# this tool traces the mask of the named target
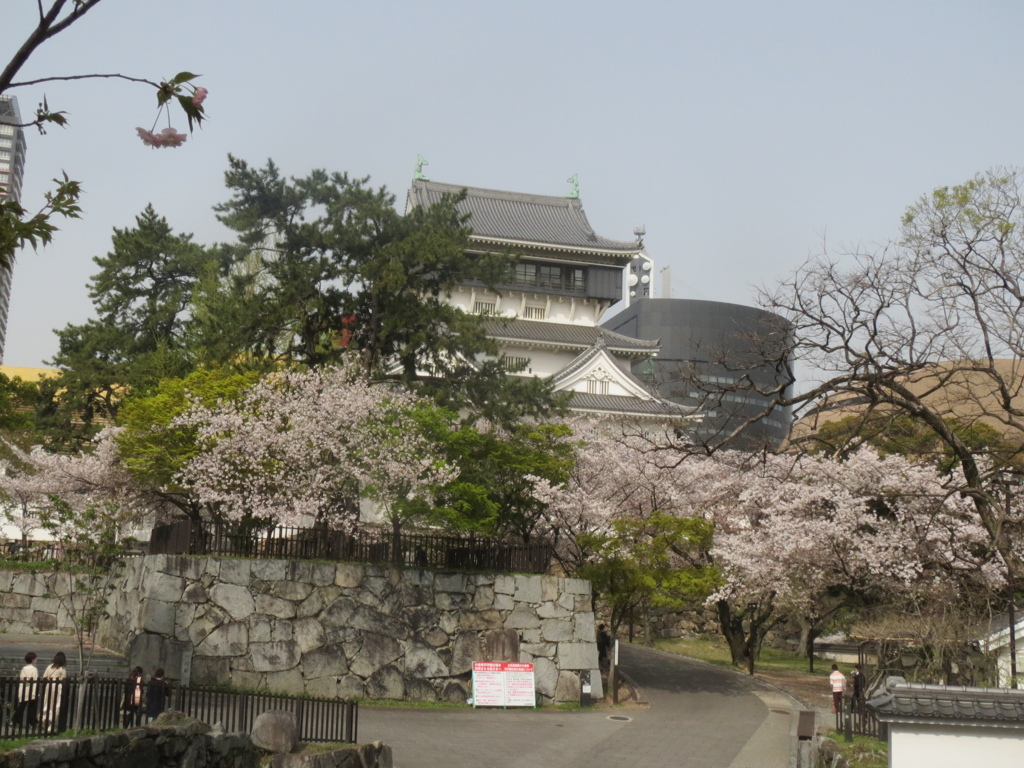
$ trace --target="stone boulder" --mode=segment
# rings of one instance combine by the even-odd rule
[[[272,710],[259,714],[254,722],[251,733],[251,738],[254,745],[267,751],[282,754],[287,754],[293,752],[298,744],[298,729],[295,713],[279,710]]]

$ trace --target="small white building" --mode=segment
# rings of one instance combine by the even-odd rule
[[[1015,768],[1024,765],[1024,690],[974,688],[938,685],[912,684],[899,677],[890,677],[883,692],[866,703],[887,726],[890,768]]]

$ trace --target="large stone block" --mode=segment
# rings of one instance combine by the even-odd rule
[[[287,580],[312,584],[313,578],[313,563],[301,560],[291,560],[286,563],[287,571],[285,578]]]
[[[566,578],[564,581],[564,588],[566,592],[573,594],[591,596],[591,585],[590,581],[583,579]]]
[[[43,577],[35,574],[18,574],[13,580],[12,591],[24,595],[33,596],[41,596],[50,591]]]
[[[567,619],[548,619],[541,622],[541,633],[545,642],[562,642],[571,640],[573,637],[573,624],[571,620]]]
[[[251,568],[252,576],[263,581],[274,582],[284,580],[286,572],[286,562],[279,560],[258,560],[253,562]]]
[[[292,641],[294,638],[294,631],[292,622],[284,619],[277,619],[272,622],[271,642]]]
[[[254,722],[250,736],[254,745],[259,748],[271,752],[281,754],[290,754],[298,745],[299,732],[295,713],[277,710],[272,710],[258,715]]]
[[[199,581],[191,583],[185,587],[182,597],[182,602],[195,603],[204,603],[209,599],[205,589]]]
[[[492,585],[481,585],[476,588],[473,599],[473,607],[480,611],[489,610],[493,608],[494,604],[495,593]]]
[[[198,646],[218,627],[223,624],[226,618],[226,614],[219,609],[208,610],[201,616],[197,614],[195,618],[188,628],[188,635],[190,640],[194,646]]]
[[[495,575],[494,586],[495,593],[510,596],[514,594],[516,589],[515,576],[506,574]]]
[[[474,662],[482,660],[482,652],[479,636],[474,633],[465,633],[457,637],[453,645],[452,654],[452,660],[450,666],[450,674],[454,676],[470,672]]]
[[[255,671],[260,672],[273,672],[282,671],[294,668],[299,664],[300,656],[297,644],[293,641],[273,641],[265,643],[254,643],[249,646],[249,650]]]
[[[324,645],[326,641],[324,629],[320,622],[315,617],[299,618],[292,622],[294,639],[302,654]]]
[[[168,602],[175,603],[182,599],[184,587],[184,580],[180,577],[157,572],[150,575],[146,582],[147,597]]]
[[[448,676],[448,669],[434,649],[424,644],[414,642],[405,652],[405,662],[406,676],[412,678],[439,678]]]
[[[567,671],[561,671],[558,675],[557,683],[555,688],[554,697],[555,702],[579,702],[581,691],[579,675],[575,672]]]
[[[311,578],[312,584],[319,587],[334,584],[336,576],[336,565],[325,563],[313,563]]]
[[[554,656],[558,647],[553,643],[525,643],[521,645],[522,652],[528,653],[533,657],[541,657],[550,658]]]
[[[342,678],[338,685],[338,697],[343,699],[360,698],[364,696],[364,681],[357,676],[349,674]]]
[[[466,575],[457,573],[437,573],[434,579],[434,588],[436,592],[452,592],[461,594],[466,592]]]
[[[364,688],[366,696],[371,699],[381,699],[400,700],[405,698],[405,682],[401,671],[393,666],[387,666],[374,673],[366,682]]]
[[[283,619],[288,619],[293,618],[296,614],[296,609],[293,603],[284,599],[265,594],[257,594],[254,600],[254,609],[256,613]]]
[[[272,592],[274,596],[294,602],[300,602],[304,600],[311,594],[313,587],[311,583],[291,580],[286,580],[275,583]]]
[[[248,619],[249,629],[249,639],[251,643],[258,642],[267,642],[272,641],[273,619],[265,615],[255,614]]]
[[[222,582],[215,585],[209,590],[210,599],[215,604],[226,610],[233,620],[238,621],[247,620],[255,611],[255,602],[248,588],[235,584]]]
[[[481,646],[482,660],[492,662],[520,662],[520,646],[518,633],[513,628],[486,632],[481,636]]]
[[[356,610],[356,604],[351,598],[345,597],[340,597],[328,606],[321,614],[319,618],[324,626],[331,627],[347,627],[352,616]]]
[[[32,595],[15,593],[9,593],[5,594],[0,594],[0,608],[27,609],[32,607],[33,600]]]
[[[354,588],[359,586],[365,574],[365,567],[361,565],[349,564],[341,563],[336,566],[335,584],[340,587],[345,588]]]
[[[305,684],[300,669],[297,667],[292,669],[266,673],[266,687],[272,691],[294,695],[305,693]]]
[[[247,623],[237,622],[231,622],[220,625],[209,634],[196,648],[196,653],[203,656],[223,657],[243,656],[249,649],[248,628]]]
[[[444,684],[441,694],[441,700],[452,703],[466,703],[468,696],[466,687],[461,683],[454,680],[450,680]]]
[[[348,621],[349,626],[369,632],[384,634],[400,640],[408,638],[411,634],[411,628],[404,618],[387,615],[368,606],[358,606]]]
[[[514,597],[516,601],[531,603],[539,603],[543,600],[541,588],[541,576],[514,575],[515,587]]]
[[[501,594],[495,594],[493,608],[500,611],[512,611],[515,607],[515,601],[511,595]]]
[[[327,606],[334,602],[341,595],[341,588],[332,584],[318,587],[296,608],[296,616],[301,618],[314,616],[318,614]]]
[[[489,611],[475,612],[465,611],[460,614],[460,628],[464,631],[480,631],[497,629],[502,627],[503,623],[500,613],[496,611],[490,610]]]
[[[146,601],[142,604],[140,616],[140,625],[143,632],[161,634],[170,636],[174,634],[176,618],[176,604],[152,599]]]
[[[598,667],[598,657],[596,643],[564,642],[558,644],[558,654],[557,659],[559,668],[563,670],[583,670],[594,669]]]
[[[229,584],[248,587],[251,576],[251,561],[246,559],[222,560],[219,577],[220,581]]]
[[[540,578],[541,584],[541,596],[543,601],[553,601],[557,599],[561,591],[560,586],[560,578],[545,575]]]
[[[545,602],[537,609],[537,615],[543,619],[566,618],[572,616],[572,611],[566,609],[556,602]]]
[[[365,678],[369,677],[381,668],[399,659],[402,655],[402,648],[399,642],[390,635],[368,632],[364,632],[362,644],[357,654],[351,659],[350,666],[351,672]]]
[[[437,701],[437,693],[433,686],[429,681],[424,679],[415,678],[405,680],[405,698],[411,701],[432,702]]]
[[[505,620],[504,625],[507,628],[520,629],[538,629],[541,625],[541,621],[537,615],[536,611],[525,605],[519,604],[509,615]]]
[[[581,612],[575,615],[574,622],[575,626],[573,639],[582,642],[596,642],[596,634],[595,617],[593,613],[589,612]]]
[[[313,650],[303,654],[301,658],[301,663],[303,674],[307,681],[314,679],[328,677],[339,677],[349,673],[348,661],[342,644],[335,644]]]
[[[471,604],[471,596],[465,593],[447,592],[437,592],[435,595],[435,605],[439,610],[446,611],[460,611],[468,608]]]
[[[546,658],[537,658],[534,660],[535,682],[535,687],[538,692],[549,698],[554,698],[556,687],[558,681],[559,671],[555,663]]]
[[[230,671],[229,658],[212,657],[197,655],[192,658],[191,674],[192,680],[197,682],[201,681],[205,685],[218,685],[230,683]]]
[[[40,611],[33,611],[31,619],[33,630],[40,632],[50,632],[57,629],[57,617],[56,613],[52,613]]]

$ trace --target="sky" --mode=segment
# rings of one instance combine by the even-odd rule
[[[1021,164],[1024,2],[988,0],[742,2],[738,0],[445,2],[271,0],[105,0],[82,20],[38,49],[17,80],[111,72],[159,81],[185,69],[202,75],[209,121],[180,148],[148,149],[134,133],[156,119],[155,91],[123,80],[79,80],[13,89],[25,116],[42,100],[68,113],[69,127],[29,134],[23,204],[33,211],[62,171],[84,184],[83,219],[64,223],[49,247],[21,253],[15,267],[4,364],[40,367],[58,351],[54,330],[94,316],[88,283],[115,227],[128,229],[149,202],[175,229],[207,244],[231,239],[211,208],[227,198],[223,177],[229,153],[258,166],[272,158],[286,175],[304,176],[317,167],[369,177],[404,201],[418,154],[427,158],[426,175],[434,181],[539,194],[567,195],[569,177],[578,173],[582,205],[598,235],[626,241],[640,225],[656,271],[671,266],[673,296],[752,305],[758,286],[771,286],[827,247],[833,253],[878,246],[896,235],[903,209],[934,188],[963,182],[984,169]],[[0,8],[0,63],[5,65],[37,21],[35,0],[7,0]],[[176,112],[171,123],[182,130],[186,120]]]

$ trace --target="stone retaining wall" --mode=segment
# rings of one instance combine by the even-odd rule
[[[192,721],[183,725],[152,726],[91,737],[41,740],[0,755],[0,768],[62,768],[70,765],[76,768],[170,768],[202,766],[206,768],[257,768],[262,753],[254,747],[248,736],[240,734],[208,734],[209,726]]]
[[[74,633],[74,627],[67,614],[60,606],[56,598],[45,596],[68,591],[55,589],[55,580],[70,578],[65,574],[40,574],[0,571],[0,632],[20,634],[48,633],[67,634]]]
[[[324,696],[463,701],[469,696],[472,661],[483,660],[486,646],[508,648],[507,630],[518,634],[519,660],[535,663],[537,689],[543,701],[572,701],[580,698],[580,672],[589,672],[597,696],[601,696],[590,585],[588,581],[550,576],[438,573],[423,569],[329,563],[156,555],[132,559],[125,568],[122,587],[113,594],[98,638],[105,647],[126,652],[132,665],[140,664],[149,672],[158,665],[183,681]]]

